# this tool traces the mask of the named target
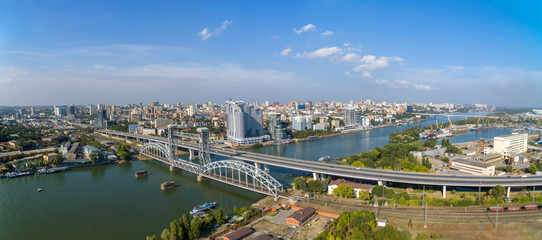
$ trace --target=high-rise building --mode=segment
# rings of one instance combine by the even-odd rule
[[[311,129],[313,128],[312,123],[312,116],[296,116],[292,118],[292,129],[294,129],[299,131],[304,130]]]
[[[228,140],[241,144],[246,144],[264,141],[269,139],[270,135],[264,135],[263,128],[263,117],[261,111],[241,101],[227,101],[227,106],[226,110],[227,118],[227,136]]]
[[[54,106],[54,112],[56,116],[66,116],[67,114],[67,107],[65,106]]]
[[[99,110],[97,111],[97,115],[96,120],[94,124],[97,127],[102,128],[107,127],[107,114],[105,109],[101,110]]]
[[[31,110],[31,115],[35,115],[35,109],[33,105],[30,110]]]
[[[195,105],[190,105],[187,110],[187,115],[192,117],[196,115],[196,109]]]
[[[279,140],[283,140],[288,138],[288,137],[285,131],[282,127],[280,118],[280,114],[270,114],[268,121],[268,130],[270,134],[272,139]]]
[[[137,109],[132,110],[131,114],[130,115],[130,121],[136,123],[142,120],[142,114],[140,110],[136,108]]]
[[[345,126],[356,126],[361,125],[361,118],[360,111],[356,109],[352,108],[345,108],[344,111],[344,120]]]

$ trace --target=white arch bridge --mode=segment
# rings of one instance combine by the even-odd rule
[[[283,186],[279,182],[266,172],[255,166],[241,161],[234,160],[210,161],[204,164],[202,160],[198,163],[185,160],[175,157],[174,151],[167,144],[155,142],[147,142],[140,149],[141,154],[175,167],[198,175],[198,179],[206,178],[221,182],[248,190],[276,197],[283,191]]]

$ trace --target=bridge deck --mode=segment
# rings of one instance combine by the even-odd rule
[[[420,173],[367,168],[357,168],[334,164],[269,155],[215,147],[210,147],[211,154],[224,156],[235,159],[263,164],[304,171],[324,174],[334,176],[377,181],[383,181],[412,184],[425,185],[453,186],[472,187],[493,187],[498,185],[514,187],[537,186],[542,186],[542,176],[530,175],[526,177],[518,176],[479,176],[459,175]],[[164,143],[169,143],[166,138],[105,130],[99,130],[98,132],[111,136],[136,139],[140,141],[148,141]],[[199,144],[177,140],[174,144],[181,148],[197,150]]]

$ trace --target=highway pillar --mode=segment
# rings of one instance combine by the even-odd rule
[[[260,169],[260,164],[255,162],[254,164],[257,169]]]
[[[327,177],[325,174],[320,174],[321,180],[325,180]]]
[[[189,149],[189,160],[193,160],[197,158],[197,156],[195,154],[195,150],[191,149]]]
[[[182,170],[174,166],[170,166],[170,171],[177,171]]]
[[[318,180],[319,178],[319,174],[317,173],[312,173],[313,175],[313,180]]]
[[[385,186],[386,184],[386,182],[382,180],[378,180],[378,186]]]
[[[443,193],[443,198],[446,198],[446,186],[443,186],[442,195]]]
[[[506,197],[509,198],[510,198],[510,195],[511,187],[507,187]]]
[[[208,178],[204,176],[200,175],[197,176],[197,181],[199,182],[203,181],[208,180]]]
[[[266,164],[264,164],[264,170],[265,172],[269,172],[269,166]]]

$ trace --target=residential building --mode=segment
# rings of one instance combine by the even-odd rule
[[[270,136],[263,133],[263,117],[261,111],[253,106],[247,104],[241,101],[227,101],[226,115],[227,121],[227,139],[238,144],[247,144],[269,140]]]
[[[368,184],[357,183],[348,181],[344,179],[339,179],[331,181],[328,185],[328,194],[333,195],[333,190],[337,188],[340,185],[344,185],[351,186],[353,189],[354,197],[357,198],[359,197],[359,192],[364,191],[370,192],[372,188],[372,185]]]
[[[172,123],[171,119],[165,118],[156,118],[154,122],[155,128],[168,128],[166,127]]]
[[[513,154],[517,154],[527,152],[528,137],[528,133],[518,133],[516,132],[508,135],[500,136],[494,138],[493,148],[495,153],[499,153],[505,158],[507,158]]]
[[[345,108],[344,111],[344,120],[345,126],[357,126],[361,125],[361,118],[360,111],[356,109],[352,108]]]
[[[308,208],[301,209],[296,211],[288,217],[285,219],[287,224],[288,223],[291,224],[295,226],[300,226],[312,216],[314,215],[316,211],[315,209],[311,207],[306,207]]]
[[[271,139],[280,140],[287,139],[288,137],[285,131],[282,127],[281,123],[280,116],[279,114],[271,114],[269,115],[268,124],[268,129],[270,136],[271,134]]]
[[[292,129],[298,130],[299,131],[308,129],[312,129],[312,116],[294,116],[296,117],[292,117]]]
[[[67,114],[67,106],[54,106],[54,112],[56,116],[60,116],[60,117],[68,115]]]

